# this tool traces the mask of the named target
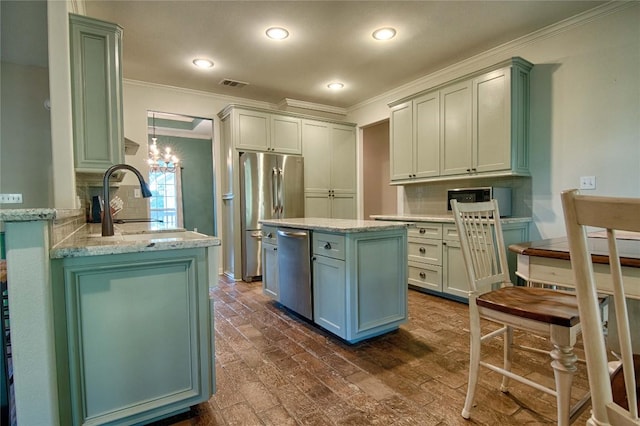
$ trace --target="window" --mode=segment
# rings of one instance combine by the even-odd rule
[[[149,185],[153,195],[150,199],[150,217],[155,220],[159,220],[168,225],[176,227],[183,227],[181,200],[180,168],[178,167],[173,171],[164,171],[150,169],[149,174]]]

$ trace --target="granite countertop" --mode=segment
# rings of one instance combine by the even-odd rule
[[[377,220],[392,221],[417,222],[430,222],[451,223],[455,223],[452,214],[404,214],[400,215],[370,215],[370,218]],[[532,222],[532,217],[505,217],[501,219],[501,223],[505,224],[512,223]]]
[[[336,232],[345,233],[364,232],[379,231],[405,228],[406,224],[400,222],[371,220],[343,219],[317,218],[291,218],[287,219],[277,219],[261,220],[260,223],[264,225],[287,227],[312,230],[317,231]]]
[[[42,220],[48,220],[59,219],[76,216],[82,213],[82,209],[65,209],[43,208],[28,208],[26,209],[0,209],[0,221],[9,222],[20,222]]]
[[[161,223],[152,222],[150,223],[130,223],[114,225],[115,235],[108,237],[101,237],[101,224],[87,224],[82,227],[50,249],[50,258],[54,259],[58,258],[77,257],[140,252],[218,246],[222,244],[219,238],[179,228],[171,227]]]

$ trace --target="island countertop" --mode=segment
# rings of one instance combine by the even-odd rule
[[[401,222],[370,220],[346,219],[318,218],[289,218],[285,219],[270,219],[260,220],[261,225],[266,225],[319,231],[345,233],[365,232],[389,230],[403,228],[408,226]]]
[[[50,249],[50,258],[55,259],[71,257],[77,257],[164,250],[217,246],[221,245],[221,240],[216,237],[165,225],[161,223],[130,223],[114,225],[116,235],[107,237],[101,237],[101,224],[87,224]]]
[[[430,222],[451,223],[455,223],[452,212],[448,214],[408,214],[392,215],[388,214],[370,215],[370,218],[377,220],[392,221],[417,222]],[[502,224],[515,223],[524,223],[533,221],[531,217],[504,217],[500,219]]]

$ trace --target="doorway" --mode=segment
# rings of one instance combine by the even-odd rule
[[[175,225],[209,235],[217,235],[215,195],[215,169],[213,139],[213,123],[211,119],[154,111],[147,111],[148,127],[148,145],[153,144],[154,137],[161,157],[158,168],[150,168],[149,177],[151,189],[155,196],[151,198],[151,214],[161,215],[171,221],[175,216]],[[171,155],[166,162],[162,159],[168,148]]]
[[[397,214],[397,188],[390,185],[390,158],[389,135],[389,120],[385,120],[363,128],[363,219],[369,219],[371,215],[378,215],[382,214],[391,215]]]

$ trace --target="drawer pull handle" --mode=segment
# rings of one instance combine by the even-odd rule
[[[324,249],[329,250],[333,247],[331,245],[328,241],[324,246]]]
[[[420,253],[424,254],[426,251],[427,250],[423,247],[420,247],[419,250]]]
[[[420,278],[424,279],[426,278],[426,274],[424,272],[420,272],[419,274]]]
[[[420,235],[421,234],[425,234],[426,230],[427,229],[421,228],[419,230]]]

